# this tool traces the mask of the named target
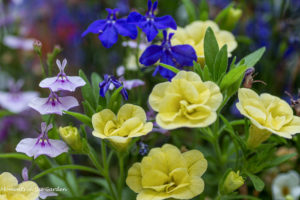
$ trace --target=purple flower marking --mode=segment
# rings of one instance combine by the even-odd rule
[[[62,115],[64,110],[65,111],[66,111],[70,109],[79,105],[79,104],[76,98],[72,97],[73,96],[60,97],[55,93],[51,90],[49,97],[47,98],[36,98],[32,100],[29,104],[29,108],[30,107],[37,111],[41,114],[43,115],[48,114],[55,114]]]
[[[67,60],[65,58],[62,63],[58,60],[56,60],[57,65],[60,71],[56,77],[47,78],[41,81],[39,85],[40,87],[44,88],[48,88],[55,92],[58,91],[62,90],[69,91],[75,91],[77,87],[80,87],[85,85],[86,84],[84,80],[81,77],[77,76],[67,76],[64,71],[65,68],[67,64]]]
[[[48,137],[48,131],[53,127],[51,123],[48,127],[45,122],[41,122],[41,134],[36,138],[26,138],[20,141],[16,148],[16,151],[19,152],[25,153],[27,156],[36,158],[41,155],[46,155],[50,157],[56,157],[61,154],[65,152],[68,152],[68,147],[63,141],[50,139]]]

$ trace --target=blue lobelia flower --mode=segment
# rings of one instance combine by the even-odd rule
[[[115,44],[117,42],[118,38],[118,34],[129,37],[134,40],[137,36],[137,29],[135,25],[127,23],[127,19],[123,18],[124,19],[118,19],[116,18],[116,14],[118,11],[118,9],[109,9],[107,8],[108,15],[107,19],[103,20],[97,20],[90,24],[88,28],[87,28],[85,32],[83,32],[82,37],[83,37],[89,33],[99,34],[99,38],[102,43],[104,47],[109,48]]]
[[[172,46],[170,41],[174,33],[170,33],[168,37],[167,32],[165,29],[163,32],[164,38],[161,45],[152,45],[147,48],[141,56],[139,60],[141,64],[147,66],[155,64],[159,59],[161,63],[162,63],[173,66],[179,69],[180,69],[185,66],[193,66],[193,61],[197,61],[197,56],[195,51],[192,46],[188,45],[178,45]],[[161,66],[158,66],[154,72],[153,75],[154,76],[159,72],[164,77],[170,80],[175,76],[175,73]]]
[[[108,90],[108,89],[112,89],[113,87],[118,88],[124,85],[122,85],[122,84],[118,79],[113,76],[110,76],[107,74],[104,75],[104,80],[99,84],[100,90],[100,92],[99,93],[101,97],[105,97],[105,95]],[[124,99],[127,100],[128,100],[128,94],[125,88],[123,87],[120,92]]]
[[[153,5],[151,0],[148,0],[148,10],[145,16],[142,15],[137,12],[131,12],[128,17],[127,20],[128,23],[131,23],[135,24],[141,28],[142,30],[146,35],[149,42],[153,40],[156,36],[158,34],[158,30],[160,29],[164,29],[171,28],[175,30],[177,29],[177,26],[175,20],[169,15],[168,15],[161,17],[156,17],[154,13],[157,8],[158,4],[158,0],[153,3]]]

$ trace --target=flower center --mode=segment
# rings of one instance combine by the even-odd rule
[[[48,98],[47,103],[53,105],[51,106],[56,106],[57,104],[61,104],[61,103],[58,97],[55,93],[51,91],[51,92]]]
[[[283,186],[285,187],[282,187],[281,193],[282,191],[283,196],[286,196],[290,194],[290,190],[287,186]]]

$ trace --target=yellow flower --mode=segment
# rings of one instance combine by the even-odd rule
[[[82,146],[82,144],[81,140],[80,135],[77,128],[72,126],[68,126],[64,127],[60,127],[59,130],[60,135],[65,142],[73,149],[78,151],[81,150]]]
[[[211,27],[214,32],[217,41],[220,49],[223,45],[227,44],[228,55],[231,56],[231,52],[237,47],[237,43],[232,33],[224,30],[220,30],[218,26],[215,22],[209,20],[207,21],[195,21],[188,25],[184,28],[178,27],[176,31],[171,31],[175,33],[175,34],[172,39],[172,45],[176,45],[187,44],[192,45],[195,50],[198,57],[198,62],[204,62],[204,38],[206,31],[208,27]]]
[[[238,90],[238,95],[239,101],[236,105],[239,111],[245,116],[250,119],[252,125],[250,129],[250,133],[248,141],[248,146],[252,147],[256,147],[264,141],[273,133],[285,138],[292,138],[292,134],[293,135],[300,132],[300,117],[294,116],[293,111],[289,104],[277,97],[266,93],[259,95],[250,89],[243,88]]]
[[[0,174],[0,199],[3,200],[36,200],[39,196],[39,188],[37,184],[31,181],[26,181],[19,184],[18,185],[18,180],[11,174],[7,172],[3,172],[5,173]]]
[[[160,148],[155,148],[150,151],[148,156],[144,157],[140,163],[136,163],[129,169],[126,181],[127,184],[134,192],[139,193],[136,200],[159,200],[171,198],[180,199],[190,199],[202,193],[204,189],[204,182],[201,177],[207,169],[207,162],[202,153],[197,150],[193,150],[183,153],[180,152],[177,147],[167,144]]]
[[[144,110],[139,106],[134,105],[130,104],[125,104],[119,109],[117,116],[109,109],[105,109],[100,112],[93,115],[92,118],[92,122],[94,130],[92,133],[95,137],[98,137],[102,139],[108,139],[116,146],[122,148],[126,147],[127,145],[133,137],[137,137],[145,135],[151,131],[153,126],[151,122],[146,123],[146,115]]]
[[[213,123],[217,119],[216,111],[220,105],[223,98],[219,88],[216,84],[210,81],[203,82],[197,73],[192,72],[180,71],[172,80],[171,82],[166,82],[158,84],[154,87],[149,97],[149,102],[153,110],[157,111],[156,121],[163,129],[174,129],[180,127],[205,127]]]
[[[230,171],[228,175],[227,175],[225,180],[224,183],[224,190],[225,194],[226,194],[230,193],[239,188],[244,184],[244,180],[242,176],[239,175],[239,170],[237,173],[233,171]]]

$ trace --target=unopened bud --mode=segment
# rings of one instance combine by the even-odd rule
[[[227,194],[231,193],[232,192],[239,188],[244,184],[244,180],[242,176],[239,175],[239,170],[237,173],[233,171],[230,171],[226,177],[225,181],[224,182],[224,193]]]
[[[33,44],[34,51],[39,55],[41,55],[42,44],[41,41],[37,40],[35,40]]]
[[[80,135],[77,128],[72,126],[68,126],[64,127],[60,127],[59,130],[60,135],[62,138],[72,149],[76,151],[80,151],[82,148],[82,142],[80,136]]]

